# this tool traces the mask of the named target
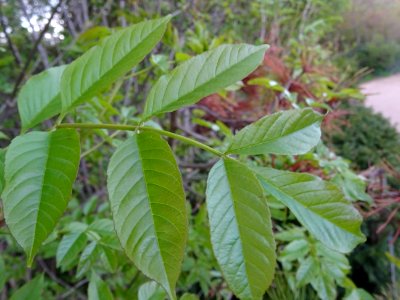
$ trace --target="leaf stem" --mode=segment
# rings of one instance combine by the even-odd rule
[[[196,140],[177,134],[164,130],[158,129],[153,127],[136,125],[111,124],[106,124],[100,123],[102,124],[88,123],[63,123],[56,126],[58,128],[68,128],[91,129],[107,129],[111,130],[134,131],[144,131],[155,132],[161,135],[169,137],[183,142],[199,148],[209,152],[220,157],[226,156],[225,154]]]

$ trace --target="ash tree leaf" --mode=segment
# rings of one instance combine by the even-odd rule
[[[61,102],[60,89],[61,77],[66,65],[51,68],[31,77],[22,88],[18,96],[17,102],[18,106],[18,110],[21,118],[22,126],[24,130],[28,129],[60,113],[61,111]]]
[[[270,213],[262,188],[254,174],[244,165],[232,159],[221,159],[211,170],[208,178],[206,195],[211,234],[212,247],[225,279],[236,296],[242,299],[260,299],[272,281],[276,264],[275,249],[275,244],[272,231]]]
[[[303,174],[277,170],[272,168],[254,167],[253,169],[265,190],[273,197],[287,206],[303,226],[309,230],[314,236],[318,240],[328,247],[339,252],[345,253],[349,252],[358,244],[366,240],[360,229],[362,219],[357,210],[345,199],[343,194],[335,185],[308,174]]]
[[[7,151],[5,161],[5,189],[3,193],[3,203],[6,222],[13,236],[25,251],[28,257],[28,266],[31,266],[33,259],[39,248],[52,231],[65,210],[70,199],[73,183],[76,177],[80,158],[80,152],[79,137],[75,129],[62,129],[51,132],[32,132],[15,138],[11,143]]]
[[[142,22],[118,31],[114,33],[109,37],[103,39],[100,44],[95,46],[73,62],[66,69],[62,76],[61,87],[62,111],[64,114],[74,107],[90,99],[102,90],[110,85],[130,70],[141,61],[154,47],[161,39],[169,22],[172,17],[168,16],[163,18]]]
[[[61,267],[62,271],[68,270],[78,256],[79,253],[83,250],[86,245],[87,240],[85,232],[73,232],[66,235],[64,235],[61,241],[58,246],[56,256],[57,267]]]
[[[28,299],[33,300],[40,300],[42,299],[41,294],[44,287],[44,280],[43,275],[39,275],[21,287],[11,296],[10,300],[24,300]]]
[[[186,214],[185,197],[181,176],[171,149],[165,140],[158,133],[144,132],[130,137],[117,148],[110,161],[108,169],[108,189],[115,228],[121,244],[127,255],[144,274],[159,283],[167,292],[172,299],[176,299],[175,292],[175,285],[179,275],[187,237],[188,227],[188,222]]]
[[[254,70],[261,62],[268,45],[255,46],[244,44],[237,45],[223,45],[192,58],[186,61],[177,67],[170,73],[161,77],[155,84],[148,94],[144,111],[143,119],[146,120],[155,115],[176,110],[184,106],[193,104],[202,98],[218,91],[221,89],[233,84],[242,79]]]
[[[319,142],[321,134],[320,128],[320,124],[323,118],[321,115],[308,108],[305,109],[282,111],[264,117],[240,130],[234,137],[227,153],[254,155],[271,153],[273,154],[294,155],[307,153]]]
[[[88,300],[112,300],[114,299],[112,294],[109,288],[105,282],[93,271],[91,275],[91,276],[88,288]]]

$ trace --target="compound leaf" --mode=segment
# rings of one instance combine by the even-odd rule
[[[244,165],[232,159],[222,159],[211,169],[207,184],[207,207],[210,221],[211,239],[214,252],[226,280],[236,296],[242,299],[260,299],[273,279],[275,264],[275,244],[273,236],[269,209],[261,187],[255,175]]]
[[[187,237],[188,225],[185,203],[185,196],[180,173],[171,149],[165,140],[155,133],[145,132],[130,137],[117,148],[110,161],[108,169],[108,189],[116,232],[127,255],[143,273],[160,284],[168,293],[171,298],[175,299],[175,285],[179,275]]]
[[[62,112],[65,113],[75,106],[91,98],[125,74],[143,59],[154,47],[159,42],[163,35],[167,25],[171,17],[168,16],[163,18],[142,22],[118,31],[103,40],[69,65],[65,70],[62,77],[61,88]]]
[[[322,116],[311,109],[307,109],[283,111],[266,116],[242,129],[234,137],[232,143],[227,152],[229,153],[253,155],[271,153],[289,155],[303,154],[311,150],[319,142],[321,134],[320,128],[320,124],[322,120]]]
[[[254,46],[246,44],[240,44],[238,45],[223,45],[192,58],[186,61],[173,70],[170,74],[162,76],[151,89],[147,98],[143,118],[147,119],[155,115],[176,110],[184,106],[193,104],[202,98],[218,91],[223,88],[235,83],[242,79],[255,69],[261,62],[268,45]]]
[[[34,257],[42,243],[50,234],[66,208],[72,191],[72,185],[76,177],[79,163],[80,153],[79,137],[76,131],[72,129],[63,129],[51,132],[32,132],[15,138],[11,143],[7,151],[5,161],[5,189],[3,193],[3,202],[5,219],[11,233],[28,255],[28,266],[31,266]]]
[[[262,185],[269,194],[273,197],[287,206],[301,223],[319,240],[328,247],[334,250],[345,253],[349,252],[358,244],[366,240],[360,230],[362,219],[357,210],[344,197],[341,191],[333,184],[322,180],[317,177],[307,174],[303,174],[277,170],[271,168],[255,167],[254,170]]]
[[[22,126],[24,130],[28,129],[60,113],[61,109],[60,85],[62,73],[67,66],[63,65],[61,66],[51,68],[31,77],[22,88],[18,96],[17,105],[18,103],[18,110],[21,118]]]

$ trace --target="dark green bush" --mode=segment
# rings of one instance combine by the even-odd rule
[[[345,108],[349,112],[340,122],[340,130],[337,130],[328,137],[331,141],[336,149],[338,154],[352,161],[355,167],[359,169],[366,169],[370,166],[384,162],[388,163],[396,170],[400,173],[400,137],[395,128],[391,125],[389,121],[380,114],[374,112],[369,108],[358,104],[356,105],[351,105]]]
[[[359,67],[367,67],[373,69],[375,74],[390,73],[399,70],[400,64],[400,45],[398,42],[390,40],[385,40],[381,35],[376,36],[370,41],[360,46],[357,52],[357,58]]]

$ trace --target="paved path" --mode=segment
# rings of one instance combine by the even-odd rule
[[[396,125],[397,130],[400,132],[400,74],[396,74],[388,77],[372,80],[361,85],[362,92],[367,95],[366,102],[366,106],[372,107],[375,111],[381,113],[390,120],[392,124]]]

